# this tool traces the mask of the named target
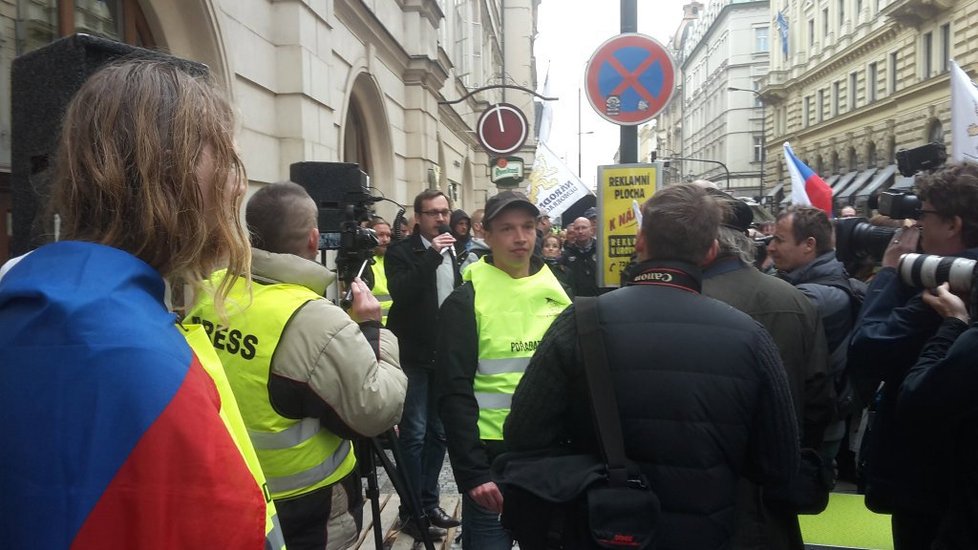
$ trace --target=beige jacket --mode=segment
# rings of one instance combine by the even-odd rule
[[[398,346],[396,337],[374,320],[357,325],[341,308],[323,298],[308,302],[299,309],[285,327],[271,363],[269,393],[272,404],[283,416],[320,418],[326,427],[341,437],[375,436],[392,427],[400,419],[408,381],[398,364]],[[256,284],[292,283],[304,286],[321,296],[336,277],[322,265],[293,255],[279,254],[253,249],[252,273]]]

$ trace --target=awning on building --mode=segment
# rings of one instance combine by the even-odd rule
[[[897,175],[894,184],[887,190],[894,191],[899,190],[906,191],[910,190],[913,186],[915,181],[915,176],[908,177],[901,175]]]
[[[846,202],[855,192],[863,187],[870,179],[877,170],[875,166],[859,173],[857,177],[853,179],[851,184],[837,194],[835,198]]]
[[[895,163],[887,166],[878,172],[876,174],[868,185],[859,190],[856,196],[857,199],[871,196],[879,190],[883,190],[892,184],[897,167]]]
[[[836,174],[831,176],[827,178],[822,178],[824,182],[831,187],[835,184],[835,182],[839,179],[840,175]]]
[[[784,187],[784,183],[780,183],[769,189],[765,194],[765,196],[774,197],[780,192],[782,192]]]
[[[858,171],[852,171],[842,176],[832,185],[833,197],[834,197],[852,181],[859,173]]]

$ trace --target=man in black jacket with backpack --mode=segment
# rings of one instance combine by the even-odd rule
[[[640,466],[661,502],[662,512],[656,527],[659,550],[728,547],[733,533],[737,482],[742,475],[762,484],[780,484],[791,478],[798,469],[798,433],[790,394],[777,349],[767,332],[744,313],[700,294],[701,268],[717,256],[716,234],[724,206],[698,186],[680,185],[659,190],[643,207],[643,224],[636,243],[640,261],[626,287],[599,296],[597,306],[613,386],[617,398],[626,455]],[[554,322],[537,349],[516,392],[504,431],[506,445],[514,451],[568,447],[575,452],[594,452],[598,448],[593,430],[583,364],[578,347],[575,307],[570,305]]]

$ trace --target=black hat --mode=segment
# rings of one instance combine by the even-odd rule
[[[583,216],[589,220],[597,219],[598,215],[596,207],[589,207],[584,211]]]
[[[729,208],[722,221],[722,225],[736,230],[742,232],[746,232],[750,227],[753,221],[754,214],[750,206],[743,201],[734,197],[729,194],[717,189],[711,188],[707,188],[707,193],[715,196],[725,201]]]
[[[729,201],[731,208],[729,216],[725,216],[724,225],[728,226],[741,232],[746,232],[750,227],[753,221],[753,212],[749,205],[743,201],[736,199]]]
[[[517,191],[503,191],[492,197],[486,202],[483,223],[489,222],[505,209],[515,206],[521,207],[530,212],[534,217],[539,215],[539,210],[524,194]]]

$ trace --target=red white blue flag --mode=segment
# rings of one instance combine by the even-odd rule
[[[0,455],[0,530],[3,548],[141,549],[265,548],[265,498],[219,415],[221,395],[164,306],[164,281],[152,267],[125,252],[98,244],[67,241],[40,247],[11,268],[0,281],[0,417],[4,427],[4,448]]]
[[[786,164],[791,176],[791,201],[793,205],[812,206],[824,211],[830,218],[832,214],[832,190],[817,173],[795,156],[789,143],[785,141],[783,145]]]

